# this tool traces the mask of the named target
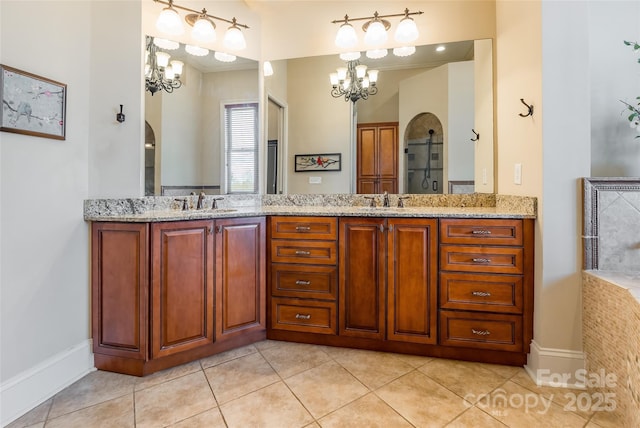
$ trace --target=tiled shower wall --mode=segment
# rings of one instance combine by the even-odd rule
[[[640,427],[640,178],[591,178],[583,180],[584,196],[584,228],[583,232],[584,252],[583,297],[583,345],[587,373],[598,375],[604,373],[615,376],[615,381],[589,388],[589,393],[586,397],[591,399],[591,405],[606,395],[616,406],[614,414],[620,426]]]

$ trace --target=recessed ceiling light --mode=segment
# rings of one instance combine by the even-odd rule
[[[445,46],[441,45],[437,47],[436,50],[437,52],[441,52],[445,50],[446,48]]]

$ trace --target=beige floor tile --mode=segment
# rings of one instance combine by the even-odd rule
[[[53,418],[103,402],[112,400],[123,395],[132,393],[137,377],[102,371],[95,371],[87,375],[62,391],[54,396],[52,406],[48,417]]]
[[[317,419],[347,404],[368,393],[368,389],[341,366],[332,360],[324,364],[286,379],[285,382],[293,392],[300,400],[313,417]]]
[[[305,426],[304,428],[321,428],[321,426],[316,422],[314,422],[310,424]]]
[[[507,426],[476,407],[471,407],[455,419],[450,423],[445,426],[448,428],[476,428],[480,427],[485,428],[504,428]]]
[[[88,427],[95,428],[123,428],[134,427],[134,417],[133,394],[131,394],[76,411],[53,419],[49,419],[46,424],[46,428],[84,428]]]
[[[287,343],[291,343],[289,342],[280,341],[274,340],[270,340],[266,339],[268,340],[263,340],[259,342],[254,343],[253,346],[255,346],[258,351],[261,351],[280,344]]]
[[[404,354],[393,354],[395,358],[397,358],[415,368],[418,368],[433,360],[433,358],[424,356]]]
[[[475,363],[496,373],[501,376],[507,379],[511,378],[518,373],[525,370],[521,367],[502,365],[497,364],[481,363]]]
[[[5,428],[24,428],[29,427],[35,425],[39,423],[44,423],[51,408],[52,403],[54,399],[49,399],[31,410],[22,416],[6,426]]]
[[[529,390],[510,380],[487,396],[478,401],[475,406],[479,408],[510,427],[538,427],[542,426],[565,427],[584,427],[588,420],[572,412],[563,410],[562,406],[553,402],[550,397],[546,397]]]
[[[226,428],[226,425],[220,412],[219,408],[215,408],[189,418],[170,426],[172,428]]]
[[[166,426],[216,407],[215,400],[203,372],[199,371],[140,391],[135,393],[135,414],[136,428]]]
[[[621,416],[614,412],[603,411],[599,411],[594,413],[590,421],[590,423],[594,424],[599,427],[606,428],[619,428],[625,425]]]
[[[219,404],[225,403],[244,395],[281,380],[260,353],[255,353],[232,360],[205,370],[206,375],[217,400]]]
[[[411,427],[411,424],[403,418],[388,405],[373,393],[369,393],[363,397],[336,411],[320,419],[320,423],[323,428],[341,428],[345,427],[356,428],[394,428]]]
[[[240,348],[234,349],[199,360],[201,365],[203,369],[204,369],[218,365],[223,363],[229,361],[239,358],[243,356],[249,355],[257,352],[257,348],[253,345],[249,345]]]
[[[418,370],[459,396],[472,403],[474,403],[482,396],[490,392],[504,383],[506,379],[494,372],[476,363],[471,362],[443,359],[434,359],[434,360],[422,366]]]
[[[413,370],[412,366],[388,353],[347,349],[342,351],[334,352],[333,358],[366,386],[371,389],[375,389]]]
[[[142,377],[136,379],[135,387],[135,391],[139,391],[165,382],[180,377],[196,372],[202,369],[198,361],[196,361],[171,368]]]
[[[253,427],[271,428],[294,427],[300,427],[313,423],[313,418],[285,385],[280,381],[269,386],[222,405],[220,408],[229,428],[235,428],[240,427],[244,428]]]
[[[316,367],[330,360],[330,357],[321,349],[313,345],[294,343],[281,342],[279,344],[260,351],[265,358],[282,378],[287,378],[308,369]]]
[[[438,384],[424,374],[418,371],[413,371],[375,391],[377,395],[406,419],[414,425],[422,427],[431,426],[442,426],[451,421],[471,405],[452,392]]]
[[[525,370],[523,369],[511,378],[511,381],[531,391],[544,396],[544,397],[552,399],[553,402],[570,411],[574,411],[582,417],[588,419],[595,413],[589,409],[581,409],[577,404],[577,397],[582,393],[589,393],[583,389],[575,389],[547,386],[538,386]]]

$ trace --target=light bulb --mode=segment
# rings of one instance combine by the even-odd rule
[[[356,46],[358,42],[357,35],[352,25],[346,22],[339,27],[339,28],[335,38],[335,45],[341,48],[348,49]]]
[[[274,72],[271,62],[270,64],[270,61],[265,61],[263,64],[263,73],[265,77],[271,76],[275,73]]]
[[[388,55],[388,50],[386,49],[372,49],[374,50],[370,50],[366,51],[366,56],[371,59],[379,59],[384,57]]]
[[[170,65],[175,75],[179,77],[182,74],[183,70],[184,63],[182,61],[174,60],[173,60]]]
[[[164,52],[156,52],[156,57],[157,65],[160,67],[166,67],[169,63],[170,55]]]
[[[394,37],[396,42],[403,44],[411,43],[417,39],[419,35],[416,23],[411,17],[407,16],[401,20],[396,29]]]
[[[337,74],[338,78],[340,81],[344,81],[346,78],[347,72],[347,68],[345,67],[341,67],[337,68]]]
[[[171,65],[170,65],[165,68],[165,79],[169,80],[173,80],[175,78],[175,74]]]
[[[355,66],[356,71],[356,75],[358,79],[360,79],[364,78],[366,74],[367,66],[363,64],[362,64]]]
[[[184,28],[178,12],[169,5],[168,7],[164,8],[158,17],[156,24],[156,28],[160,31],[167,34],[174,35],[180,35],[184,33]]]
[[[246,48],[246,41],[243,34],[241,30],[237,27],[235,18],[232,19],[233,24],[228,28],[225,34],[223,42],[224,47],[230,50],[241,50]]]
[[[202,42],[213,42],[216,40],[215,25],[210,19],[202,14],[197,20],[194,24],[191,33],[192,37],[196,40]]]
[[[338,74],[336,73],[330,73],[330,81],[332,85],[337,87],[339,83]]]
[[[383,44],[387,42],[388,36],[384,25],[381,21],[377,20],[369,21],[369,24],[365,34],[364,40],[367,45],[374,46],[378,46]]]
[[[404,47],[393,48],[393,53],[395,56],[402,57],[410,56],[416,52],[416,50],[415,46],[402,46]]]
[[[378,76],[379,71],[374,69],[370,69],[369,71],[368,69],[368,77],[371,84],[375,84],[377,82]]]

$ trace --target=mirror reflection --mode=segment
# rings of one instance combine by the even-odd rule
[[[367,58],[363,52],[359,62],[379,71],[376,84],[378,92],[354,103],[333,97],[329,74],[348,64],[337,55],[289,59],[273,62],[274,75],[264,79],[267,94],[287,106],[286,139],[279,150],[285,152],[282,175],[287,175],[279,191],[290,193],[378,193],[386,190],[392,193],[432,193],[493,192],[493,105],[491,40],[479,40],[418,47],[412,56],[396,57],[390,51],[386,57],[378,59]],[[295,172],[294,166],[295,154],[341,153],[343,166],[340,171]],[[266,130],[271,141],[279,137],[271,128],[271,114],[282,114],[269,109]],[[474,131],[482,135],[482,139],[475,141]]]
[[[256,193],[258,189],[258,103],[259,99],[258,62],[239,57],[234,58],[219,52],[204,52],[188,53],[184,44],[178,44],[177,49],[168,49],[166,44],[157,51],[170,55],[169,61],[180,61],[183,65],[179,79],[182,83],[170,92],[159,88],[152,96],[151,91],[145,91],[145,194],[150,195],[182,195],[203,190],[209,194],[224,193],[230,191],[241,193]],[[230,163],[234,168],[225,168]]]

